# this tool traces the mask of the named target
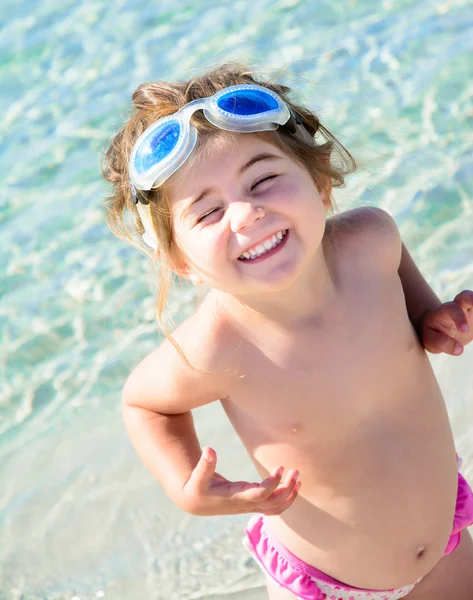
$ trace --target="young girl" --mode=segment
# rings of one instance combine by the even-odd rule
[[[122,392],[125,425],[140,457],[179,507],[193,515],[253,514],[246,531],[246,544],[267,576],[270,599],[392,599],[465,600],[473,598],[473,545],[466,528],[473,523],[473,493],[457,469],[458,460],[442,395],[424,350],[458,355],[473,338],[473,292],[465,291],[443,305],[425,282],[402,243],[394,221],[379,208],[358,208],[326,219],[332,205],[331,192],[355,166],[352,157],[319,122],[314,114],[290,100],[288,87],[258,81],[238,66],[228,65],[187,82],[142,84],[132,96],[137,111],[112,140],[103,168],[105,178],[115,186],[108,204],[110,225],[116,233],[133,241],[123,215],[132,212],[138,229],[160,263],[161,287],[159,314],[163,311],[169,272],[212,288],[195,313],[132,371]],[[231,482],[216,471],[217,457],[213,448],[199,446],[190,410],[219,399],[261,476],[261,483]]]

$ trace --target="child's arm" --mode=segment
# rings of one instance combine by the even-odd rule
[[[289,470],[281,484],[283,468],[275,468],[267,479],[260,483],[231,482],[215,472],[217,458],[215,451],[208,447],[201,450],[190,410],[225,396],[225,378],[216,371],[209,373],[204,370],[194,370],[187,366],[167,340],[139,364],[128,378],[123,391],[123,412],[125,424],[131,440],[140,457],[174,502],[185,511],[199,515],[233,514],[252,512],[261,512],[265,514],[279,514],[288,508],[296,497],[300,484],[297,480],[297,472]]]
[[[445,353],[459,356],[463,351],[463,347],[473,339],[473,292],[466,290],[457,295],[452,302],[442,303],[430,287],[415,264],[404,244],[402,244],[401,262],[398,271],[403,288],[409,317],[425,349],[432,353]]]
[[[401,239],[397,226],[394,221],[384,210],[370,207],[369,212],[372,219],[374,214],[385,225],[383,240],[392,237],[392,252],[400,254],[398,273],[403,287],[408,315],[425,349],[432,353],[445,353],[459,356],[463,351],[463,347],[473,339],[473,292],[466,290],[457,295],[453,301],[444,303],[435,294],[420,272]],[[390,237],[389,232],[395,234]]]
[[[461,355],[465,346],[473,340],[473,292],[465,289],[451,301],[443,304],[438,307],[427,312],[424,316],[421,323],[421,340],[425,349],[432,353],[439,353],[443,352],[454,355]]]
[[[402,243],[401,257],[398,272],[403,288],[409,318],[420,338],[421,336],[421,326],[422,320],[426,313],[441,306],[441,301],[430,287],[413,260],[404,244]]]

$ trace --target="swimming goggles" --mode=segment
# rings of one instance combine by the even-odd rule
[[[210,97],[198,99],[190,102],[172,115],[158,120],[145,130],[135,143],[129,162],[129,176],[136,189],[149,190],[159,187],[185,162],[194,149],[197,139],[197,130],[190,122],[191,117],[197,110],[202,110],[207,120],[218,128],[235,132],[257,132],[276,129],[280,126],[286,126],[292,133],[296,132],[296,119],[286,104],[276,93],[264,87],[250,84],[243,84],[225,88]]]
[[[172,115],[159,119],[144,131],[134,145],[129,162],[130,189],[145,229],[144,241],[152,247],[157,248],[157,240],[147,214],[143,214],[145,207],[149,213],[149,201],[145,195],[137,193],[137,190],[149,190],[159,187],[176,171],[182,166],[194,149],[197,141],[197,130],[191,122],[192,115],[198,110],[202,110],[207,120],[218,128],[234,132],[258,132],[272,130],[283,127],[293,134],[299,130],[306,139],[311,136],[302,125],[302,121],[275,92],[259,85],[249,84],[242,84],[225,88],[211,96],[191,101]]]

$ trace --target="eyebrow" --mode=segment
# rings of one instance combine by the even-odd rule
[[[243,174],[256,163],[276,159],[280,159],[281,157],[277,155],[269,153],[259,153],[253,157],[247,162],[239,169],[238,174],[240,177]],[[193,206],[202,200],[217,189],[213,187],[209,187],[202,191],[196,198],[192,199],[188,206],[184,210],[181,217],[185,217]]]
[[[259,162],[264,161],[275,159],[280,159],[280,156],[269,153],[260,153],[252,158],[239,169],[239,175],[241,175],[250,168],[250,167]]]

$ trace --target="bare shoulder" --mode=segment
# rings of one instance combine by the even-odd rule
[[[353,258],[359,258],[384,267],[390,266],[397,269],[401,261],[402,241],[398,228],[394,220],[387,212],[380,208],[371,206],[364,206],[349,210],[331,218],[327,224],[329,237],[334,241],[334,246],[339,248],[342,252],[347,250]]]
[[[204,301],[203,305],[191,316],[184,321],[172,334],[173,341],[166,339],[137,365],[126,381],[122,396],[124,404],[142,407],[158,412],[169,414],[178,414],[212,402],[228,395],[227,388],[229,377],[217,359],[221,353],[221,347],[224,343],[221,333],[221,324]]]
[[[361,206],[341,213],[332,217],[332,227],[340,230],[346,233],[356,233],[358,237],[360,233],[365,234],[376,234],[377,232],[390,233],[399,237],[398,228],[393,218],[384,210],[378,207],[370,206]]]

